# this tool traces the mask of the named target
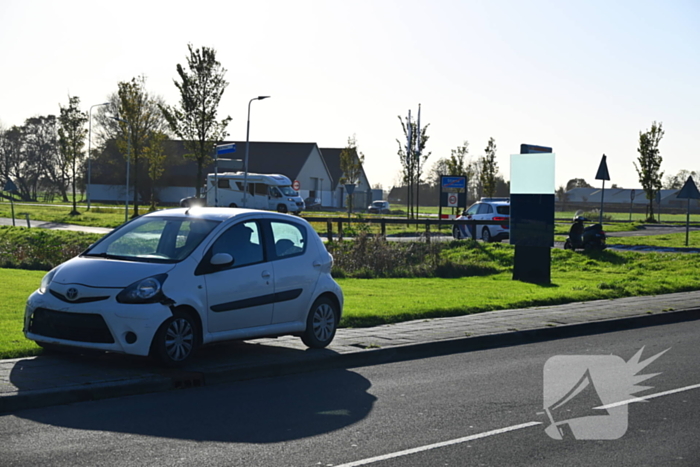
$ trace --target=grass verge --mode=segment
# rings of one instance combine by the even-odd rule
[[[542,286],[511,280],[511,272],[503,267],[503,259],[494,258],[493,271],[488,275],[453,278],[382,278],[366,279],[350,278],[338,279],[346,298],[345,314],[341,326],[346,327],[372,326],[409,320],[462,315],[493,310],[562,304],[572,302],[669,293],[696,290],[700,287],[700,256],[689,254],[665,254],[605,251],[586,254],[553,249],[552,285]],[[36,289],[44,273],[40,271],[0,269],[0,290],[4,298],[0,305],[0,358],[10,358],[34,355],[40,352],[36,344],[24,338],[22,332],[24,303],[29,294]]]

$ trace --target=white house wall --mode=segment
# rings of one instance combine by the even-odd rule
[[[317,192],[317,197],[321,198],[323,206],[332,207],[338,207],[334,202],[330,189],[331,182],[329,173],[318,149],[315,145],[314,148],[310,153],[300,171],[296,179],[301,183],[300,194],[304,199],[310,196],[310,192],[316,190]],[[315,185],[318,179],[318,186]]]

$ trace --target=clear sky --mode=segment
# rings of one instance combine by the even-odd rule
[[[149,92],[177,105],[176,64],[186,64],[187,45],[214,47],[230,81],[219,108],[221,116],[231,115],[230,139],[245,140],[247,105],[251,97],[270,94],[270,99],[252,103],[250,139],[256,141],[316,142],[321,147],[343,147],[353,133],[366,158],[365,167],[370,183],[389,188],[399,180],[398,140],[403,137],[398,117],[422,105],[421,124],[429,124],[428,167],[467,140],[473,158],[481,156],[490,136],[496,139],[499,172],[510,180],[509,158],[524,143],[553,147],[557,156],[556,187],[575,177],[600,187],[594,176],[603,153],[607,154],[611,182],[627,188],[640,187],[634,166],[639,133],[660,120],[667,132],[660,145],[665,173],[700,169],[700,2],[696,0],[527,0],[480,0],[226,1],[158,1],[0,0],[0,47],[3,67],[0,76],[0,125],[7,128],[35,115],[57,114],[70,95],[79,96],[85,111],[117,91],[117,83],[145,74]]]

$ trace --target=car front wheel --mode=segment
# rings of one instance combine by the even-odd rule
[[[152,355],[167,367],[176,367],[185,363],[193,354],[197,345],[197,324],[193,318],[188,314],[182,311],[175,311],[172,317],[165,321],[161,326],[155,336],[152,346]]]
[[[453,226],[453,235],[454,239],[458,239],[456,240],[462,239],[462,235],[460,230],[458,226],[454,225],[456,226]]]
[[[493,240],[491,236],[490,231],[488,228],[489,227],[484,227],[482,231],[482,240],[486,243],[492,242]]]
[[[314,303],[308,315],[306,329],[302,337],[304,344],[312,348],[323,348],[329,345],[333,339],[338,325],[339,312],[334,302],[326,297],[320,297]]]

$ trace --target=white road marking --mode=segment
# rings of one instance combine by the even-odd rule
[[[694,385],[688,386],[681,388],[670,390],[644,396],[635,397],[627,400],[596,407],[593,409],[607,409],[629,404],[636,402],[641,402],[660,397],[690,390],[700,388],[700,384],[696,384]]]
[[[397,452],[360,460],[336,466],[337,467],[356,467],[394,458],[400,457],[452,445],[458,444],[488,437],[543,424],[540,422],[530,422],[494,430],[456,439],[419,447]]]
[[[501,434],[535,426],[542,425],[542,422],[529,422],[521,424],[494,430],[456,439],[446,441],[414,448],[356,461],[335,466],[336,467],[357,467],[395,458],[418,453],[430,450],[480,439]],[[700,384],[697,384],[680,388],[656,393],[598,407],[595,409],[605,409],[647,400],[700,388]]]

